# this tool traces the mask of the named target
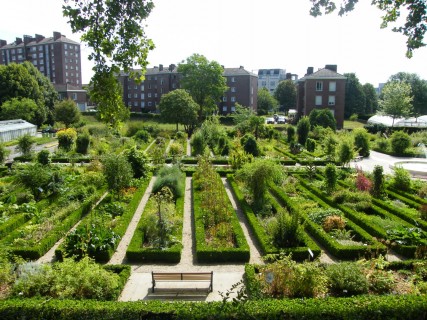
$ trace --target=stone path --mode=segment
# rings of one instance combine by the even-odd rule
[[[191,148],[190,139],[187,139],[187,147],[186,154],[187,156],[191,156]]]

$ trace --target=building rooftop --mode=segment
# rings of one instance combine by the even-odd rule
[[[15,119],[17,120],[10,120],[0,121],[0,133],[4,132],[17,130],[27,128],[31,128],[36,127],[35,125],[28,122],[24,120],[20,119]]]
[[[326,68],[322,68],[315,72],[310,74],[308,74],[298,80],[299,81],[304,81],[308,79],[346,79],[346,77],[332,70]]]
[[[235,76],[246,75],[250,75],[258,77],[257,75],[244,69],[243,65],[238,68],[224,68],[224,72],[223,75],[226,76]]]

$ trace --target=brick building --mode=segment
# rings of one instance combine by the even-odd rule
[[[313,109],[329,109],[335,117],[337,124],[337,128],[340,129],[343,127],[345,102],[345,93],[346,77],[338,73],[337,72],[337,65],[326,65],[325,67],[313,73],[313,67],[309,67],[305,76],[297,81],[297,111],[299,117],[310,114]]]
[[[122,71],[118,77],[123,89],[123,100],[126,106],[128,106],[132,112],[157,112],[157,107],[160,101],[162,95],[179,88],[182,75],[177,72],[177,66],[173,64],[166,68],[162,65],[146,69],[145,80],[138,84],[127,74]],[[224,76],[227,80],[228,91],[223,96],[218,108],[219,114],[227,114],[235,111],[235,102],[249,107],[256,111],[257,80],[257,76],[247,71],[242,67],[237,68],[224,68]]]

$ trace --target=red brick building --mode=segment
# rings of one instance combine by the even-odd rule
[[[338,73],[337,72],[337,65],[327,65],[323,68],[313,73],[313,67],[309,67],[305,76],[297,81],[297,111],[299,117],[310,114],[313,109],[330,109],[336,120],[338,129],[343,129],[345,101],[345,93],[346,77]]]

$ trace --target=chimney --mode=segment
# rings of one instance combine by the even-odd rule
[[[34,39],[29,35],[24,35],[24,44],[26,45],[32,41]]]
[[[163,71],[163,64],[159,64],[159,71]]]
[[[36,43],[37,42],[39,42],[45,38],[43,35],[35,34]]]
[[[172,72],[176,67],[176,65],[174,64],[170,64],[169,67],[169,71]]]
[[[238,68],[243,69],[244,69],[244,66],[241,66]]]
[[[53,40],[55,41],[61,38],[61,33],[59,32],[53,32]]]
[[[291,80],[292,78],[292,74],[290,73],[286,73],[285,79],[287,80]]]
[[[16,39],[15,44],[18,45],[22,43],[22,38],[16,37]]]
[[[337,72],[337,65],[327,64],[329,65],[325,65],[325,69],[332,70],[330,71]]]
[[[308,67],[307,70],[307,74],[306,75],[314,74],[313,73],[314,69],[313,67]]]
[[[0,47],[6,46],[7,44],[8,43],[4,40],[0,39]]]

